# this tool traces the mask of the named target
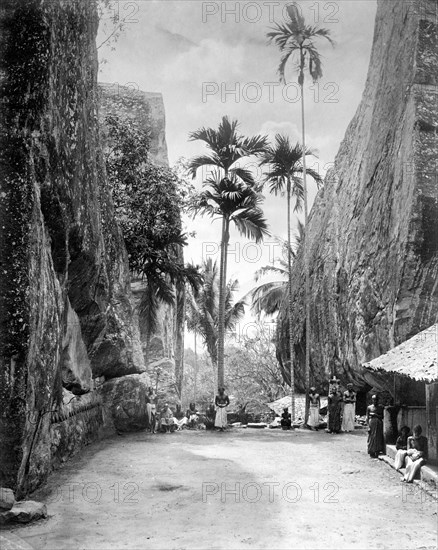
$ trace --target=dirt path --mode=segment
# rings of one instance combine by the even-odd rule
[[[332,435],[322,432],[236,429],[225,433],[193,432],[154,435],[143,433],[116,436],[87,448],[61,470],[52,475],[47,486],[33,497],[47,502],[50,518],[32,526],[15,528],[11,531],[36,549],[52,550],[73,549],[149,549],[322,548],[393,549],[436,548],[437,508],[435,503],[413,488],[399,482],[399,475],[385,464],[367,457],[365,432],[361,430],[351,434]]]

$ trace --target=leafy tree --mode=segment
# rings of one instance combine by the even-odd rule
[[[291,411],[293,419],[295,412],[295,398],[293,358],[292,313],[293,309],[292,296],[292,260],[293,252],[291,244],[291,199],[295,197],[295,210],[301,210],[304,191],[303,178],[304,168],[302,161],[303,157],[315,154],[308,148],[304,153],[298,142],[294,147],[290,142],[288,137],[276,134],[274,145],[267,147],[261,158],[260,165],[267,168],[265,172],[265,183],[269,183],[270,191],[276,195],[286,193],[287,201],[287,255],[288,259],[287,272],[289,282],[288,301],[289,331],[290,373],[291,391]],[[308,168],[307,173],[311,175],[318,185],[322,184],[322,179],[316,171]],[[270,294],[272,299],[273,287]]]
[[[218,334],[217,347],[218,385],[224,385],[224,351],[227,255],[231,223],[233,223],[241,234],[258,242],[268,233],[266,221],[260,206],[263,198],[251,172],[238,164],[245,158],[262,153],[267,144],[266,137],[258,136],[247,138],[237,133],[238,124],[236,120],[231,121],[224,115],[217,130],[210,128],[202,128],[190,134],[190,140],[202,140],[211,153],[193,158],[189,164],[193,179],[200,167],[213,167],[213,175],[205,178],[203,190],[192,198],[192,212],[222,218],[219,288]]]
[[[273,29],[267,33],[268,38],[280,49],[281,57],[278,71],[281,82],[286,83],[285,70],[287,64],[290,59],[296,59],[298,68],[298,82],[301,92],[302,157],[304,207],[305,225],[307,228],[308,218],[307,189],[306,172],[307,174],[306,159],[307,152],[305,136],[304,91],[304,82],[306,69],[308,70],[313,82],[317,82],[322,76],[322,64],[320,55],[316,47],[315,41],[321,38],[326,39],[333,45],[329,30],[306,24],[299,6],[294,2],[287,6],[288,21],[281,24],[276,23]],[[306,403],[305,422],[307,422],[309,410],[310,358],[310,314],[309,269],[307,256],[304,252],[305,270],[306,335],[306,360],[305,365],[306,377]]]
[[[226,350],[229,367],[227,374],[227,385],[230,393],[235,397],[237,406],[244,410],[252,404],[255,409],[261,410],[265,409],[266,404],[286,395],[288,390],[281,375],[275,355],[275,346],[273,342],[272,327],[267,323],[258,323],[254,337],[245,336],[239,342],[239,346],[229,346]]]

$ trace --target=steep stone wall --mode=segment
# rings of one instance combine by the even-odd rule
[[[100,152],[98,125],[97,59],[95,41],[98,22],[94,3],[87,0],[52,1],[48,0],[4,0],[0,13],[0,40],[2,111],[0,150],[3,176],[0,192],[0,362],[0,436],[2,441],[0,463],[0,486],[15,488],[19,497],[31,490],[46,477],[54,461],[62,461],[80,446],[96,436],[103,421],[101,408],[102,396],[95,388],[97,381],[144,371],[144,361],[130,301],[130,280],[126,252],[120,231],[113,217],[113,209]],[[75,404],[67,411],[66,396]]]
[[[126,86],[120,86],[119,84],[99,83],[99,98],[101,122],[103,122],[106,115],[114,113],[123,118],[130,118],[135,119],[139,126],[149,130],[151,138],[149,154],[151,160],[156,164],[163,166],[169,166],[167,147],[165,135],[165,111],[162,93],[145,92],[138,89],[134,84],[132,87]],[[104,124],[102,124],[103,133],[105,131]]]
[[[121,86],[117,84],[99,83],[99,112],[102,141],[111,146],[105,122],[106,115],[114,114],[122,118],[135,120],[137,127],[150,133],[150,140],[149,160],[155,164],[169,167],[165,134],[165,109],[161,93],[144,92],[135,86]],[[148,336],[143,322],[138,316],[138,309],[145,286],[145,282],[139,279],[134,279],[131,284],[134,311],[140,328],[140,338],[147,371],[155,381],[159,369],[159,387],[167,397],[173,397],[176,370],[181,378],[183,366],[183,350],[181,344],[184,332],[184,319],[178,319],[176,314],[177,308],[161,303],[157,316],[157,329],[153,334]],[[179,260],[183,263],[183,252],[181,247]],[[176,293],[177,299],[181,297],[180,293]]]
[[[365,376],[360,363],[372,359],[436,322],[438,314],[438,203],[437,168],[438,94],[437,3],[431,0],[415,3],[380,1],[378,5],[370,65],[363,98],[341,145],[332,170],[328,174],[311,210],[306,238],[310,271],[311,343],[311,381],[321,384],[333,373],[347,381],[352,380],[360,387],[380,383]],[[298,388],[303,389],[305,350],[304,259],[302,249],[293,267],[295,374]],[[284,308],[279,317],[277,354],[283,366],[288,356],[288,338],[287,313]],[[289,373],[284,369],[285,378],[289,380]]]

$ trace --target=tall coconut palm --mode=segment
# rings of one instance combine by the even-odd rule
[[[195,157],[188,164],[193,178],[201,167],[213,167],[212,176],[205,178],[203,189],[192,201],[192,210],[196,213],[222,218],[220,258],[218,336],[217,348],[218,384],[224,385],[224,356],[226,280],[227,266],[227,255],[231,223],[233,223],[240,233],[259,242],[268,234],[266,221],[260,206],[263,198],[251,172],[241,166],[242,160],[253,155],[261,155],[267,144],[267,138],[259,135],[247,138],[238,133],[238,124],[236,120],[231,121],[224,115],[217,130],[210,128],[202,128],[190,134],[189,140],[202,140],[210,151],[210,154]]]
[[[316,39],[324,38],[334,45],[328,29],[310,25],[306,25],[305,20],[301,13],[300,7],[295,2],[287,6],[287,12],[289,19],[286,23],[280,24],[276,23],[274,28],[267,35],[270,40],[277,45],[282,54],[278,68],[279,77],[281,82],[286,83],[285,70],[287,64],[290,59],[296,59],[298,68],[298,82],[301,93],[301,108],[303,184],[304,212],[305,224],[307,228],[308,218],[308,204],[306,175],[309,171],[306,166],[306,153],[304,99],[304,85],[306,68],[315,84],[322,76],[322,64],[320,55],[315,44]],[[306,243],[304,242],[305,282],[306,332],[306,358],[305,362],[306,382],[306,402],[305,423],[307,423],[309,408],[310,360],[310,304],[308,255],[306,251]]]
[[[201,269],[201,273],[203,278],[203,285],[197,294],[189,293],[187,303],[187,327],[189,331],[201,336],[204,343],[210,356],[213,366],[217,368],[218,360],[219,318],[219,283],[217,263],[210,258],[204,261]],[[238,284],[236,280],[231,280],[226,284],[225,295],[225,303],[224,326],[225,331],[231,331],[236,327],[236,323],[241,319],[244,314],[245,300],[240,300],[234,303],[233,297],[237,289]]]
[[[299,143],[292,147],[288,137],[277,134],[273,146],[267,147],[260,161],[261,166],[266,166],[265,182],[269,184],[270,192],[276,195],[286,193],[287,201],[287,249],[288,263],[287,267],[288,277],[288,301],[289,335],[290,373],[292,418],[294,418],[295,408],[295,398],[293,358],[292,312],[293,308],[292,297],[292,257],[293,253],[291,243],[291,200],[295,197],[295,210],[301,210],[304,192],[303,176],[305,169],[302,161],[306,156],[315,154],[309,149],[303,150]],[[319,175],[314,169],[308,169],[309,173],[319,186],[323,181]]]

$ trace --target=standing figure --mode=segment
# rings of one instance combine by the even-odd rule
[[[215,427],[220,429],[222,432],[227,425],[227,416],[226,407],[230,404],[229,397],[224,393],[226,388],[221,387],[218,394],[215,399],[215,404],[217,408],[216,411],[215,423]]]
[[[422,429],[420,425],[416,425],[413,429],[413,436],[408,437],[407,444],[406,469],[402,480],[408,483],[412,483],[417,473],[428,458],[428,441],[426,437],[421,435],[422,433]]]
[[[309,399],[310,401],[308,426],[317,431],[319,427],[319,422],[320,400],[320,395],[316,391],[316,387],[310,387]]]
[[[394,466],[396,470],[400,470],[404,466],[405,460],[407,453],[407,442],[410,431],[410,428],[407,426],[403,426],[400,430],[400,434],[397,439],[396,444],[397,453],[394,459]]]
[[[378,399],[377,395],[372,395],[372,404],[367,407],[366,419],[369,427],[368,430],[368,434],[367,451],[371,458],[377,458],[379,454],[382,454],[385,448],[383,432],[383,407],[378,404]]]
[[[281,416],[281,426],[283,430],[290,430],[292,421],[291,420],[291,413],[288,412],[288,407],[285,407]]]
[[[342,397],[337,388],[333,387],[332,391],[328,397],[328,433],[339,433],[341,426],[341,419]]]
[[[342,431],[347,432],[354,431],[355,425],[355,417],[356,397],[356,393],[353,389],[353,384],[348,382],[347,387],[347,391],[344,392],[343,396],[344,406],[342,424]]]
[[[151,433],[155,433],[156,421],[156,394],[151,386],[148,391],[148,397],[147,395],[148,401],[146,406],[147,408],[148,420]]]

